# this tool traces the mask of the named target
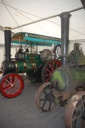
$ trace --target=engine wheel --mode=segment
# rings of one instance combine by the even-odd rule
[[[41,76],[43,84],[45,82],[46,82],[50,81],[51,75],[55,69],[57,69],[60,65],[61,67],[61,62],[57,60],[50,60],[47,62],[46,63],[43,67],[41,72]]]
[[[85,91],[81,91],[77,93],[71,98],[71,99],[66,110],[65,115],[65,122],[66,128],[84,128],[85,126]]]
[[[18,96],[22,91],[24,86],[24,84],[23,79],[17,74],[16,74],[11,73],[6,75],[1,79],[0,84],[1,93],[6,97],[11,98]]]
[[[55,109],[59,103],[59,102],[56,98],[54,94],[55,92],[55,90],[52,86],[51,88],[51,84],[49,82],[45,82],[47,83],[42,84],[42,87],[41,85],[37,92],[35,96],[35,100],[37,108],[42,112],[49,112]]]

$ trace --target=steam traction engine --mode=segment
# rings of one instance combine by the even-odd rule
[[[69,25],[69,18],[71,15],[67,12],[65,12],[60,15],[61,21],[61,41],[62,39],[61,46],[61,60],[62,66],[55,70],[51,75],[51,77],[50,82],[45,82],[47,83],[42,84],[38,90],[35,97],[37,107],[40,111],[45,112],[49,112],[53,110],[55,108],[59,106],[64,107],[62,106],[67,106],[68,103],[68,106],[65,113],[65,120],[66,128],[84,128],[85,126],[85,57],[82,51],[81,49],[80,51],[79,45],[78,43],[74,44],[74,49],[69,55],[68,52],[68,43]],[[70,100],[71,96],[73,98]],[[70,101],[70,102],[67,101],[71,100]]]
[[[61,64],[61,63],[59,60],[55,59],[52,58],[52,53],[49,49],[45,49],[39,53],[36,52],[36,53],[29,52],[29,47],[34,46],[32,45],[46,46],[50,46],[52,45],[48,43],[56,43],[56,44],[61,41],[60,40],[59,38],[59,42],[57,38],[44,36],[40,35],[33,34],[29,33],[18,33],[13,36],[11,40],[11,32],[9,28],[6,28],[4,32],[5,34],[5,59],[2,63],[1,65],[1,69],[2,77],[0,81],[0,86],[1,92],[5,97],[9,97],[10,98],[15,97],[21,93],[23,89],[24,85],[23,79],[21,75],[19,74],[24,73],[26,73],[28,78],[28,75],[33,82],[35,82],[37,78],[38,80],[40,77],[40,81],[42,79],[43,82],[51,80],[50,79],[50,75],[54,70],[54,69],[58,68]],[[20,44],[20,48],[18,50],[15,55],[15,58],[11,58],[10,49],[11,51],[11,43],[16,43]],[[26,44],[27,46],[25,50],[21,47],[21,44]]]

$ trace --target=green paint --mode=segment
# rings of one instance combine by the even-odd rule
[[[55,103],[59,104],[60,100],[56,98],[54,100]]]
[[[69,90],[73,90],[78,86],[84,84],[85,84],[85,74],[84,70],[85,72],[85,67],[78,68],[78,69],[74,67],[73,68],[71,67],[61,67],[59,68],[53,72],[52,77],[52,79],[51,79],[53,83],[54,87],[55,85],[59,91],[65,90],[65,89],[69,91]]]
[[[40,55],[36,54],[25,54],[25,61],[28,63],[36,63],[36,65],[37,67],[43,64],[43,62],[41,60]]]
[[[77,66],[80,65],[85,65],[85,57],[82,51],[80,50],[73,50],[70,54],[68,60],[69,60],[69,64],[70,63]]]
[[[68,104],[65,104],[64,107],[67,108]]]
[[[16,72],[21,73],[25,72],[26,69],[26,72],[37,70],[35,69],[37,68],[44,63],[41,61],[40,55],[36,54],[25,54],[25,58],[24,62],[22,61],[17,61],[18,69],[18,71]],[[26,67],[24,66],[26,65]],[[24,64],[25,62],[25,65]]]
[[[55,71],[53,74],[53,78],[51,79],[55,82],[56,80],[58,83],[58,88],[59,90],[63,90],[65,87],[65,83],[63,78],[62,77],[62,73],[59,71]]]
[[[24,68],[23,61],[17,61],[18,67],[18,73],[23,73],[24,72]]]
[[[27,68],[26,72],[33,71],[33,63],[31,62],[26,62]],[[36,67],[36,63],[34,63],[35,67],[36,70],[37,65]]]
[[[78,71],[80,72],[76,71],[75,73],[77,84],[79,81],[79,83],[85,80],[85,72]]]

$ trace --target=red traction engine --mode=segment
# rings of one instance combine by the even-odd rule
[[[56,59],[52,59],[52,53],[49,49],[45,49],[43,50],[39,53],[32,53],[28,51],[30,50],[26,48],[24,51],[21,46],[17,52],[16,51],[15,58],[11,58],[11,51],[10,53],[11,48],[11,32],[9,28],[6,28],[4,32],[5,34],[5,60],[2,62],[1,67],[2,73],[2,77],[0,81],[0,85],[1,93],[6,97],[12,98],[17,96],[22,92],[24,85],[24,79],[28,78],[28,77],[30,78],[32,82],[36,82],[37,79],[42,80],[42,82],[48,81],[50,80],[50,76],[53,71],[61,65],[61,63],[60,61]],[[15,35],[12,39],[15,39],[13,40],[17,41],[17,37],[21,36],[21,40],[29,44],[30,43],[26,40],[24,40],[24,37],[25,34],[27,35],[28,33],[18,33],[19,34],[15,34]],[[26,78],[23,78],[21,75],[21,73],[25,73],[27,74]],[[34,35],[30,34],[29,35],[33,37],[35,36],[39,37],[39,35],[33,34]],[[47,38],[49,37],[40,36],[43,38]],[[53,39],[55,38],[51,37],[49,38]],[[29,37],[25,37],[27,40],[28,38]],[[48,45],[44,43],[47,47]],[[32,38],[35,39],[37,38]],[[50,41],[52,41],[51,39]],[[36,45],[38,45],[37,43]],[[44,40],[45,42],[45,39]],[[33,41],[32,42],[33,44]]]
[[[84,128],[85,126],[85,57],[82,51],[80,50],[79,45],[80,44],[76,43],[74,45],[74,49],[69,55],[68,52],[68,43],[69,25],[69,17],[71,16],[68,12],[64,12],[63,14],[62,12],[60,16],[61,20],[61,59],[61,66],[57,69],[55,69],[51,76],[50,82],[46,82],[40,86],[40,87],[37,92],[35,97],[36,105],[39,110],[43,112],[47,112],[47,113],[53,110],[58,107],[67,107],[65,114],[65,122],[66,128]]]

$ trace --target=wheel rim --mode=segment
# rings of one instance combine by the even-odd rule
[[[51,75],[55,69],[57,69],[60,65],[61,67],[61,62],[57,60],[55,60],[51,61],[46,67],[45,74],[45,80],[46,82],[50,81]]]
[[[81,91],[79,92],[72,97],[68,105],[67,109],[65,113],[65,122],[66,128],[84,128],[83,125],[84,127],[85,121],[85,115],[83,115],[83,112],[85,114],[85,92],[83,91]]]
[[[1,91],[4,96],[12,98],[13,97],[15,97],[20,94],[23,89],[23,81],[21,77],[19,75],[15,74],[11,74],[7,76],[3,79],[3,80],[1,84]]]
[[[56,108],[57,104],[56,100],[54,99],[56,99],[53,92],[53,88],[51,86],[49,82],[47,82],[43,84],[38,90],[35,97],[36,104],[38,109],[43,112],[49,112],[55,109],[53,108]]]

